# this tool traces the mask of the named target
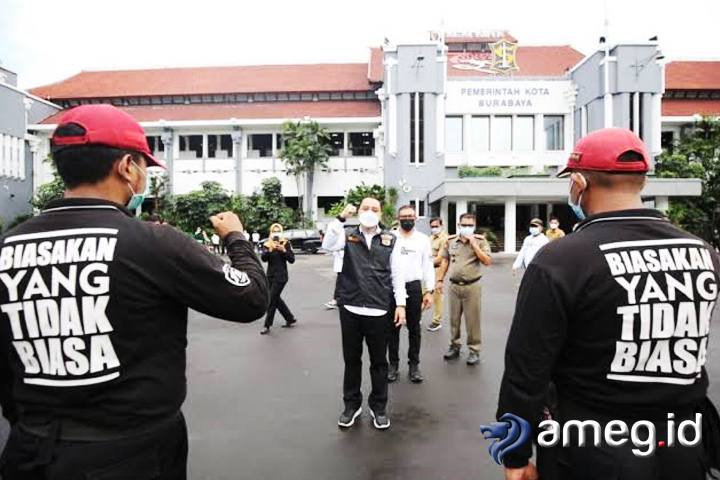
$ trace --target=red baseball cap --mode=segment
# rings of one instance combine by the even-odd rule
[[[591,132],[579,140],[569,158],[566,167],[557,176],[561,176],[576,170],[589,170],[622,173],[645,172],[649,171],[649,154],[643,141],[633,132],[624,128],[612,127]],[[628,161],[620,161],[619,157],[626,152],[636,152],[642,156],[642,160]]]
[[[58,127],[70,124],[75,124],[85,129],[85,134],[77,136],[64,136],[58,137],[54,133],[50,143],[55,147],[98,144],[121,149],[137,151],[145,156],[149,166],[157,166],[167,170],[167,163],[154,157],[149,148],[144,130],[135,119],[125,112],[115,106],[107,104],[80,105],[67,111],[60,120]]]

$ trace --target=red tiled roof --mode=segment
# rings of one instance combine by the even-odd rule
[[[173,121],[203,120],[256,119],[295,119],[307,116],[311,118],[342,118],[379,117],[381,111],[379,101],[317,101],[315,102],[282,102],[223,104],[176,105],[158,106],[138,106],[122,107],[122,109],[131,115],[139,122],[149,122],[162,120]],[[59,112],[43,120],[42,124],[55,124],[64,112]]]
[[[369,65],[369,69],[368,78],[371,83],[381,83],[384,79],[384,74],[383,59],[384,53],[382,49],[378,47],[376,48],[371,48],[371,59]]]
[[[368,80],[368,64],[320,64],[316,65],[282,65],[184,68],[82,72],[58,83],[31,89],[31,93],[45,99],[109,98],[127,96],[176,95],[271,92],[317,92],[340,91],[366,91],[371,90]]]
[[[464,53],[448,52],[448,77],[481,77],[485,76],[504,77],[519,77],[562,76],[584,58],[582,54],[570,46],[518,46],[517,53],[517,64],[520,69],[506,74],[494,74],[486,73],[475,70],[463,70],[453,67],[453,59]],[[467,54],[472,55],[473,51]]]
[[[720,116],[720,100],[693,100],[671,99],[662,99],[662,116],[692,116],[696,114]]]
[[[720,61],[675,61],[666,64],[666,90],[675,89],[720,89]]]

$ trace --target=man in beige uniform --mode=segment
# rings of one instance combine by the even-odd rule
[[[474,215],[467,213],[460,216],[458,227],[459,234],[451,236],[440,254],[443,258],[437,279],[438,283],[436,289],[442,291],[444,278],[447,272],[450,281],[449,296],[451,328],[451,342],[449,350],[443,357],[447,360],[458,358],[460,354],[461,340],[460,328],[462,316],[464,312],[467,334],[467,344],[470,351],[467,358],[467,365],[477,365],[480,361],[481,335],[481,297],[482,291],[479,281],[482,276],[483,265],[488,265],[492,262],[490,246],[483,235],[475,235],[476,219]]]
[[[448,240],[448,236],[443,227],[442,219],[438,218],[432,218],[430,222],[431,234],[430,238],[431,246],[431,252],[434,264],[436,278],[439,278],[440,269],[442,262],[441,252]],[[437,331],[442,327],[442,319],[444,310],[443,293],[435,290],[433,294],[434,312],[432,323],[428,326],[428,330],[432,332]]]

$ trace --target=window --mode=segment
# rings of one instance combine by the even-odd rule
[[[148,136],[147,139],[148,145],[152,154],[155,155],[159,152],[165,152],[165,147],[162,141],[160,136]]]
[[[490,150],[490,117],[486,116],[473,116],[471,120],[471,129],[470,133],[471,151],[477,153],[486,152]]]
[[[416,93],[411,96],[410,115],[410,133],[411,137],[410,148],[410,163],[424,163],[424,93]]]
[[[233,145],[231,136],[228,134],[223,135],[208,135],[208,158],[233,158]]]
[[[494,151],[508,151],[512,150],[512,117],[508,116],[497,116],[492,119],[491,132],[491,149]]]
[[[179,138],[179,159],[189,159],[202,158],[203,154],[203,135],[181,135]]]
[[[273,153],[272,142],[272,134],[252,134],[248,136],[248,157],[253,158],[268,157],[272,157]]]
[[[544,120],[545,146],[546,150],[556,151],[564,149],[564,116],[559,116],[545,115]]]
[[[344,156],[344,133],[340,132],[330,132],[330,140],[329,144],[331,148],[330,156]]]
[[[6,157],[6,150],[5,135],[0,133],[0,176],[5,176],[6,174],[7,163],[5,159]]]
[[[534,148],[534,116],[517,116],[514,120],[513,145],[513,150],[520,151],[532,151]]]
[[[285,147],[284,139],[282,134],[276,134],[276,152],[277,152],[275,156],[279,156],[280,151]]]
[[[674,132],[670,131],[661,132],[661,148],[667,152],[667,153],[672,155],[674,151]],[[0,166],[0,172],[2,170]]]
[[[8,135],[4,135],[0,134],[0,176],[5,176],[18,179],[25,179],[25,163],[24,140],[20,138]]]
[[[445,122],[445,130],[446,144],[445,146],[446,152],[463,152],[463,117],[459,116],[447,116]]]
[[[351,156],[374,156],[374,140],[372,132],[351,132],[349,135],[349,148]]]
[[[416,199],[412,201],[412,202],[416,212],[417,218],[421,218],[426,216],[426,203],[424,200]]]

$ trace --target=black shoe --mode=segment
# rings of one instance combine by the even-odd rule
[[[419,365],[410,365],[409,370],[409,379],[414,383],[421,383],[425,380],[424,379],[419,369]]]
[[[370,408],[370,412],[373,419],[373,423],[375,428],[381,430],[388,429],[390,426],[390,421],[385,411],[380,411],[376,412],[371,409]]]
[[[265,335],[269,333],[270,332],[270,328],[269,327],[264,327],[261,331],[260,333],[261,335]]]
[[[446,360],[450,360],[457,359],[460,355],[460,349],[456,347],[453,346],[449,348],[449,349],[444,355],[444,359]]]
[[[362,408],[358,407],[357,409],[350,408],[346,408],[341,414],[338,421],[338,426],[345,428],[348,428],[353,426],[357,417],[362,413]]]
[[[481,358],[479,353],[474,351],[470,351],[469,355],[468,353],[467,362],[466,360],[467,365],[473,366],[477,365],[481,362]]]
[[[297,319],[293,319],[287,321],[286,322],[283,326],[282,324],[282,328],[289,328],[293,327],[296,322],[297,324]]]
[[[391,364],[393,363],[389,364],[387,378],[388,382],[395,382],[398,378],[398,365],[396,364]]]

